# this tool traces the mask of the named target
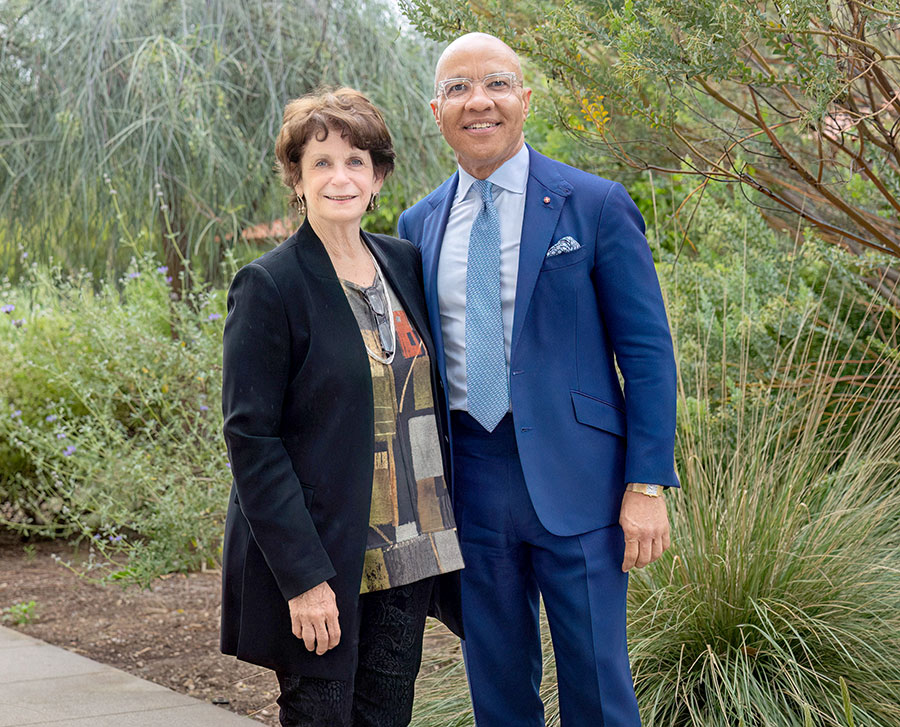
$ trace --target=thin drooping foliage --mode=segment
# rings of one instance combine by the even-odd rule
[[[387,2],[231,0],[85,0],[69,3],[11,0],[0,7],[0,266],[21,273],[24,254],[72,269],[84,266],[96,274],[121,273],[134,253],[151,250],[164,254],[177,291],[184,260],[193,261],[193,272],[207,278],[216,278],[223,253],[248,225],[280,219],[288,214],[287,197],[273,170],[273,146],[285,101],[323,85],[352,85],[370,96],[383,109],[395,139],[401,171],[388,183],[383,208],[366,223],[382,231],[392,231],[399,211],[423,194],[445,166],[447,155],[427,111],[427,96],[435,55],[434,47],[409,30]]]

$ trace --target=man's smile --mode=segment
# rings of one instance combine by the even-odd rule
[[[500,122],[484,121],[479,121],[464,125],[463,129],[473,131],[490,129],[498,127],[501,125]]]

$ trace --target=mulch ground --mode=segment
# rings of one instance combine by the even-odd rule
[[[3,625],[193,697],[224,704],[237,713],[250,716],[267,725],[277,727],[277,683],[272,672],[223,655],[218,652],[220,588],[219,574],[214,572],[173,575],[157,580],[150,590],[95,584],[71,572],[54,559],[53,555],[75,563],[87,557],[86,548],[60,542],[23,543],[17,536],[0,531],[0,609],[33,600],[36,604],[34,620],[19,626],[7,620]],[[458,652],[458,643],[443,627],[430,629],[425,640],[426,655],[439,650],[449,656]]]

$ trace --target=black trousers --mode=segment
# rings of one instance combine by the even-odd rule
[[[276,671],[281,693],[278,701],[281,727],[406,727],[411,720],[415,681],[420,667],[424,626],[434,579],[427,578],[410,584],[361,595],[359,603],[359,630],[358,663],[354,679],[349,681],[320,679]]]

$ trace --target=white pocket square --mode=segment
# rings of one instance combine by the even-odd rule
[[[545,257],[551,257],[575,251],[582,247],[579,242],[570,236],[565,236],[552,245],[548,251]]]

